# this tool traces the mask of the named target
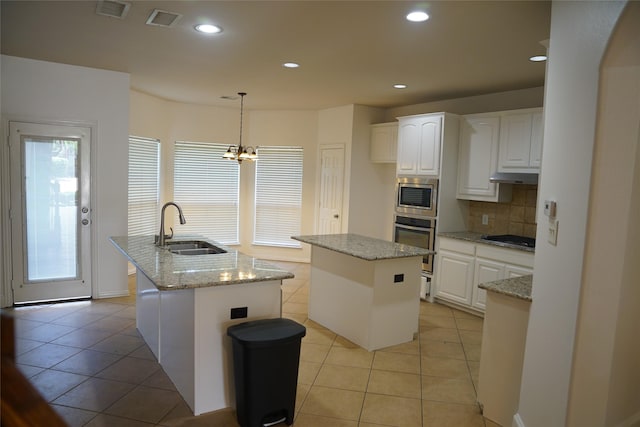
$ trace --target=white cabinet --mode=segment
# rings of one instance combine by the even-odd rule
[[[395,163],[397,159],[397,148],[398,126],[398,122],[393,122],[391,123],[384,123],[371,125],[370,154],[370,160],[375,163]]]
[[[438,299],[480,312],[485,312],[487,294],[485,290],[478,288],[479,284],[533,273],[534,254],[531,252],[466,241],[439,236],[437,242],[436,268],[434,277],[435,295]]]
[[[542,149],[543,126],[541,108],[518,110],[501,113],[500,126],[499,161],[498,170],[502,172],[539,173]]]
[[[497,202],[511,200],[511,186],[505,186],[500,188],[499,184],[492,183],[488,180],[498,169],[498,153],[500,118],[499,114],[479,114],[463,116],[460,121],[460,135],[458,159],[458,183],[456,197],[460,199]]]
[[[444,113],[422,115],[402,117],[399,118],[397,169],[397,176],[416,175],[439,175],[440,157],[443,121],[445,117]]]

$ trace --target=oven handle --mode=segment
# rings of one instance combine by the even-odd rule
[[[395,223],[395,227],[411,230],[419,231],[434,230],[435,230],[435,227],[422,227],[410,226],[402,224]]]

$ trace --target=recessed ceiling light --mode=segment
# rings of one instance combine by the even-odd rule
[[[199,24],[195,26],[196,31],[207,34],[214,34],[222,32],[222,28],[219,27],[211,24]]]
[[[426,12],[422,11],[416,11],[409,13],[406,17],[406,19],[412,22],[423,22],[429,19],[429,16]]]
[[[547,56],[545,55],[537,55],[529,58],[530,61],[535,62],[542,62],[547,60]]]
[[[405,84],[394,84],[393,87],[397,89],[403,89],[407,88],[407,85]]]
[[[283,67],[288,68],[298,68],[300,65],[298,63],[292,62],[285,62],[284,64],[283,62]]]

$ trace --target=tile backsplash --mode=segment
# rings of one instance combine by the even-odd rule
[[[504,203],[498,203],[474,201],[469,202],[468,218],[467,221],[469,231],[477,232],[485,234],[512,234],[535,238],[536,234],[536,217],[537,185],[513,185],[512,194],[512,201]],[[482,221],[482,215],[488,215],[488,224],[483,226]]]

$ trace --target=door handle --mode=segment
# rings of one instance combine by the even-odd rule
[[[338,214],[334,214],[333,216],[336,220],[337,218],[338,220],[339,216]]]

